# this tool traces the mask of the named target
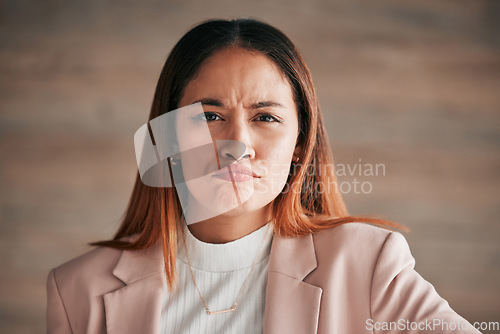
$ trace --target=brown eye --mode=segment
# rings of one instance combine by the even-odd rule
[[[219,120],[217,118],[219,117],[216,113],[212,112],[204,112],[194,117],[193,119],[198,120],[204,120],[208,122]]]
[[[277,118],[271,115],[267,114],[263,114],[261,115],[260,115],[256,118],[258,121],[267,122],[280,122]]]

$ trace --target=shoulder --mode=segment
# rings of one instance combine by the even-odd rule
[[[106,273],[111,273],[112,270],[117,263],[121,255],[122,251],[108,247],[97,247],[54,268],[55,275],[58,279],[62,279],[72,277],[78,277],[84,280],[94,276]]]
[[[46,284],[47,298],[46,318],[48,331],[69,332],[73,329],[87,330],[93,332],[97,330],[95,326],[104,328],[101,316],[103,312],[102,295],[122,287],[125,284],[113,275],[113,270],[119,262],[124,251],[107,247],[97,247],[52,269],[48,275]],[[85,319],[91,319],[94,327],[90,328]]]
[[[405,238],[401,233],[366,223],[347,223],[339,226],[326,229],[312,234],[315,251],[319,262],[324,263],[341,259],[353,264],[358,264],[366,268],[374,268],[377,263],[384,261],[389,257],[403,257],[406,259],[412,258],[410,252],[408,244]]]
[[[401,268],[412,264],[413,258],[410,253],[407,242],[401,233],[365,223],[348,223],[338,226],[324,229],[309,236],[312,241],[316,262],[316,268],[308,278],[308,282],[330,291],[340,287],[345,290],[350,289],[352,295],[360,296],[361,300],[370,294],[370,288],[377,273],[391,273],[398,272]]]
[[[94,302],[96,297],[122,287],[124,284],[113,276],[113,271],[121,256],[122,252],[121,250],[105,247],[97,247],[67,262],[62,264],[51,270],[47,278],[47,290],[48,298],[57,299],[55,296],[63,300],[65,305],[71,309],[75,306],[77,309],[84,308],[90,308]],[[80,310],[75,312],[79,314],[84,311]],[[71,313],[73,310],[66,310]]]
[[[107,247],[95,247],[87,252],[68,261],[54,268],[48,276],[53,277],[57,285],[62,289],[66,287],[85,289],[87,285],[92,290],[92,283],[97,282],[102,283],[98,286],[103,290],[116,287],[116,280],[113,276],[113,271],[121,257],[123,250]],[[129,241],[133,239],[133,236],[121,239]]]
[[[318,248],[341,246],[346,247],[353,247],[357,249],[363,248],[367,249],[372,248],[376,248],[382,246],[391,235],[395,234],[397,238],[404,238],[401,233],[389,230],[381,227],[366,223],[360,222],[355,222],[329,228],[328,228],[312,234],[315,244]]]

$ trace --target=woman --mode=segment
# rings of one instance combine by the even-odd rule
[[[280,31],[258,20],[208,20],[189,31],[172,50],[161,73],[154,98],[148,124],[139,129],[135,138],[139,172],[124,220],[113,240],[94,243],[97,248],[52,270],[47,281],[48,298],[47,323],[49,333],[354,333],[394,332],[479,333],[468,322],[455,313],[430,284],[413,270],[415,262],[401,233],[374,226],[395,227],[399,225],[377,219],[349,217],[336,183],[332,159],[314,87],[307,67],[292,42]]]

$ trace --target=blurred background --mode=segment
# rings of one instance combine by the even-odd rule
[[[369,0],[313,1],[257,0],[236,2],[191,0],[177,1],[45,1],[1,0],[0,11],[0,333],[43,333],[45,329],[45,281],[50,269],[90,249],[86,243],[111,237],[117,228],[131,192],[136,170],[132,135],[147,119],[157,78],[169,51],[180,37],[199,21],[210,18],[254,17],[283,29],[301,50],[315,80],[336,163],[346,166],[384,164],[384,173],[372,176],[348,172],[340,178],[350,214],[367,214],[398,221],[412,230],[405,235],[417,261],[416,270],[431,283],[456,311],[470,321],[500,321],[500,193],[500,1],[424,1]]]

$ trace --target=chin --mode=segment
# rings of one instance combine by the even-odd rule
[[[250,200],[220,215],[223,216],[229,216],[231,217],[238,216],[255,212],[263,208],[266,205],[257,205],[257,203],[252,203],[252,201]]]

